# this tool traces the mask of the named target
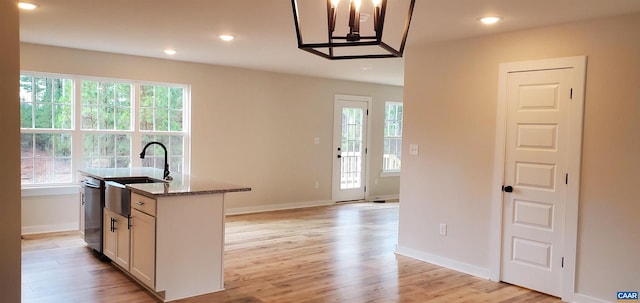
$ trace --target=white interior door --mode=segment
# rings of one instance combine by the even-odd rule
[[[361,200],[365,198],[366,184],[366,168],[368,108],[371,97],[351,96],[337,95],[335,101],[334,123],[333,178],[333,201],[342,201]]]
[[[507,113],[503,208],[502,268],[501,278],[503,281],[522,286],[559,297],[562,292],[566,201],[570,127],[571,99],[572,91],[571,84],[572,68],[562,69],[540,70],[509,73],[507,77]]]

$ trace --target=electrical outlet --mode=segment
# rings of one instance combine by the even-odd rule
[[[446,236],[447,234],[447,224],[440,224],[439,229],[440,235]]]

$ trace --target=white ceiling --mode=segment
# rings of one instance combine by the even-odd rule
[[[403,58],[330,61],[297,49],[297,44],[290,0],[46,0],[32,0],[40,7],[34,11],[22,11],[20,17],[21,40],[25,42],[118,53],[239,67],[287,73],[397,85],[403,85]],[[417,44],[469,37],[615,15],[640,12],[640,0],[417,0],[409,35],[407,48]],[[493,26],[483,26],[475,19],[486,15],[501,15],[505,20]],[[232,34],[238,38],[231,43],[226,43],[216,38],[220,34]],[[170,58],[162,52],[169,47],[175,49],[178,53]],[[298,0],[303,1],[324,1],[320,0]]]

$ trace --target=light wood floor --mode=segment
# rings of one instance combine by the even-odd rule
[[[394,254],[397,238],[398,204],[353,203],[333,206],[234,216],[227,217],[225,260],[225,291],[178,301],[184,303],[227,302],[356,302],[423,302],[434,303],[507,302],[511,303],[536,302],[561,302],[559,299],[508,284],[492,282]],[[153,297],[110,265],[95,258],[77,234],[50,237],[30,238],[22,241],[23,254],[22,293],[24,303],[33,302],[155,302]]]

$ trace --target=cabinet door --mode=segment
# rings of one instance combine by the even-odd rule
[[[155,289],[155,218],[136,209],[132,209],[131,214],[132,227],[130,231],[131,239],[131,250],[130,271],[132,275],[152,289]]]
[[[129,219],[123,216],[115,214],[116,220],[115,228],[116,238],[116,255],[114,260],[117,264],[126,269],[129,270],[130,250],[130,240]]]
[[[107,257],[112,260],[116,260],[116,256],[117,244],[116,239],[117,235],[114,229],[115,223],[114,214],[110,211],[108,209],[104,209],[103,232],[103,254]]]

